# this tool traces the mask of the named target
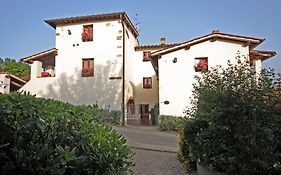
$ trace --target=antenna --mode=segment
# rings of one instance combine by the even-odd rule
[[[141,23],[139,20],[139,16],[136,12],[135,17],[133,17],[134,23],[136,24],[134,24],[136,29],[138,32],[138,34],[141,30],[141,28],[139,27]]]

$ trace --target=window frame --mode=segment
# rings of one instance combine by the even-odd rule
[[[143,62],[150,61],[150,59],[151,51],[143,51]]]
[[[208,57],[196,57],[194,61],[195,61],[195,65],[194,66],[195,72],[209,71],[208,70]],[[200,61],[205,60],[202,62]]]
[[[143,89],[152,89],[152,77],[143,77]]]
[[[94,58],[82,58],[82,63],[81,76],[84,77],[94,77]],[[87,63],[88,65],[86,66],[90,68],[84,68],[86,67],[85,64],[87,62],[89,63]],[[92,67],[91,65],[92,63]],[[86,70],[88,71],[85,71]]]
[[[82,42],[92,42],[93,40],[93,24],[89,24],[87,25],[83,25],[83,30],[81,36]],[[89,31],[86,31],[87,30]]]

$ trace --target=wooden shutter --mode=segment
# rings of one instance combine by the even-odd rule
[[[90,76],[94,76],[94,59],[82,59],[82,76],[85,77]]]
[[[88,27],[89,41],[93,41],[93,25],[89,25]]]

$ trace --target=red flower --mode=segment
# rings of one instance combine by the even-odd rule
[[[50,77],[51,75],[47,72],[41,72],[41,77]]]
[[[89,36],[87,32],[83,32],[81,35],[83,40],[87,40]]]
[[[148,84],[144,84],[144,88],[151,88],[151,85],[147,83]]]
[[[208,68],[208,63],[207,59],[201,59],[200,58],[199,63],[197,63],[194,67],[196,72],[204,70],[207,70]]]
[[[82,69],[82,73],[88,73],[88,69]]]

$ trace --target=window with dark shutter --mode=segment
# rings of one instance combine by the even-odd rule
[[[84,25],[83,28],[82,37],[82,41],[84,42],[93,41],[93,25]]]
[[[86,59],[82,59],[82,77],[89,77],[94,76],[94,59],[92,58],[88,58]]]
[[[143,77],[143,88],[146,89],[151,89],[152,87],[152,77]]]

